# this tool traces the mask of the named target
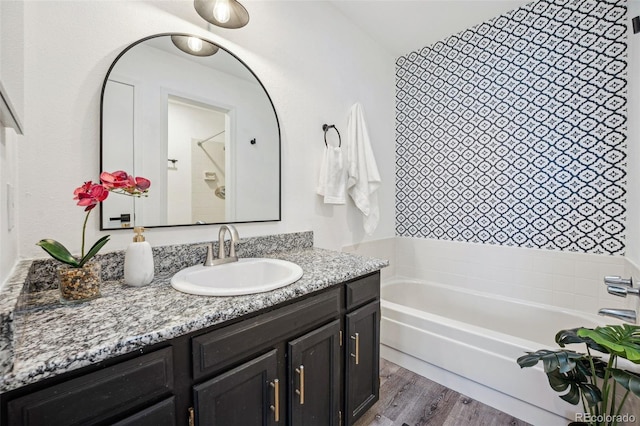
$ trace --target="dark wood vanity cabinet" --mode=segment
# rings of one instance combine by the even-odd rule
[[[122,425],[144,424],[165,425],[175,424],[174,407],[172,393],[174,386],[174,367],[171,347],[166,347],[66,381],[34,391],[2,403],[3,412],[7,415],[6,425],[68,425],[111,424],[114,417],[119,417]],[[159,423],[153,419],[163,419]]]
[[[374,273],[236,322],[203,330],[144,349],[142,355],[131,354],[109,361],[109,366],[92,366],[1,395],[0,423],[10,425],[177,425],[186,426],[249,425],[350,425],[378,400],[379,384],[379,329],[380,313],[379,294],[380,274]]]
[[[190,425],[277,425],[279,410],[279,400],[281,392],[277,376],[279,352],[275,349],[225,373],[197,385],[193,387],[194,407],[189,409]]]
[[[336,320],[289,343],[287,368],[289,380],[288,393],[290,425],[332,425],[339,426],[341,418],[340,396],[341,350],[340,340],[341,334],[340,321]]]
[[[274,349],[243,364],[194,387],[194,425],[244,425],[251,426],[287,424],[298,425],[339,425],[340,413],[339,384],[340,372],[340,321],[336,320],[287,343],[287,353]],[[283,362],[286,366],[286,377],[278,373]]]
[[[345,424],[351,425],[379,399],[380,317],[380,274],[374,274],[345,284],[346,304],[345,327],[346,332],[345,357]]]
[[[374,301],[346,315],[346,327],[348,339],[347,348],[348,352],[345,362],[345,368],[347,380],[346,385],[345,412],[347,416],[347,424],[353,423],[379,399],[379,340],[380,308],[379,301]]]

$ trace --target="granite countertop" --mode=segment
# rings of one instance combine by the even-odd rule
[[[0,379],[0,392],[5,392],[44,379],[194,331],[237,318],[378,270],[388,265],[388,261],[363,257],[351,254],[310,247],[262,255],[294,262],[303,268],[303,277],[295,283],[273,291],[243,296],[221,297],[196,296],[175,291],[169,284],[174,271],[157,272],[154,281],[146,287],[130,287],[123,284],[121,278],[103,282],[101,289],[102,297],[82,304],[64,305],[59,303],[57,289],[44,289],[26,294],[26,299],[21,302],[23,308],[14,314],[11,367]]]

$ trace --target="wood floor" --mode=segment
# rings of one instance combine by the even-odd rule
[[[420,426],[424,425],[443,426],[501,426],[505,425],[524,426],[529,424],[507,414],[485,405],[414,373],[386,360],[381,359],[380,370],[381,385],[380,392],[380,399],[354,426],[380,425],[385,426]]]

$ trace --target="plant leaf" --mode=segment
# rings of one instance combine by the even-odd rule
[[[578,327],[573,329],[561,330],[556,334],[555,339],[556,343],[562,347],[563,347],[567,344],[580,343],[585,343],[586,339],[581,337],[577,335]]]
[[[81,267],[94,256],[98,253],[101,248],[109,241],[110,236],[108,235],[101,238],[94,244],[83,258],[79,261],[78,266],[79,267]]]
[[[542,361],[545,373],[548,373],[557,369],[563,373],[572,370],[576,367],[576,361],[582,359],[584,355],[576,352],[562,349],[562,350],[553,351],[544,349],[533,352],[529,352],[516,360],[521,367],[530,367],[536,365],[538,361]]]
[[[577,405],[580,401],[580,391],[578,386],[572,385],[568,393],[561,395],[560,394],[560,398],[574,405]]]
[[[591,339],[596,343],[606,349],[606,353],[611,353],[636,363],[640,363],[640,326],[634,325],[624,324],[622,325],[610,325],[593,329],[582,328],[577,331],[577,334],[582,337],[586,337]]]
[[[601,401],[601,391],[589,382],[589,378],[592,374],[588,357],[587,355],[564,349],[554,351],[543,349],[535,352],[530,352],[518,358],[517,362],[522,367],[531,367],[542,361],[551,388],[558,393],[566,392],[559,397],[572,404],[577,405],[581,400],[582,394],[590,407]],[[595,357],[590,357],[593,361],[597,376],[603,376],[607,364]]]
[[[561,392],[567,389],[567,388],[573,384],[562,374],[558,370],[554,370],[546,374],[551,388],[557,392]]]
[[[629,371],[618,369],[612,369],[612,375],[616,382],[617,382],[626,389],[630,391],[637,396],[640,396],[640,376]]]
[[[562,392],[569,389],[567,393],[560,395],[560,398],[576,406],[581,401],[580,394],[584,396],[589,406],[593,406],[602,401],[601,392],[598,387],[589,383],[587,377],[581,374],[577,374],[575,370],[565,374],[560,373],[557,369],[547,374],[550,386],[557,392]]]
[[[602,401],[602,395],[600,390],[597,386],[590,383],[581,383],[578,385],[582,393],[586,399],[589,406],[594,406],[598,403]]]
[[[61,262],[69,265],[73,267],[79,267],[79,262],[63,245],[56,241],[51,239],[44,239],[39,241],[36,245],[41,247],[51,256],[55,259]]]
[[[590,348],[596,350],[603,353],[607,353],[606,349],[599,345],[591,339],[587,337],[583,337],[579,336],[577,332],[580,328],[575,328],[573,329],[561,330],[555,335],[555,340],[558,345],[563,348],[568,344],[577,344],[582,343],[586,344]]]

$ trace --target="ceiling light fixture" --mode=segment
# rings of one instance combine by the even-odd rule
[[[194,0],[194,6],[198,14],[209,23],[220,27],[232,29],[240,28],[246,25],[249,21],[249,15],[245,7],[236,0]]]
[[[178,35],[172,35],[171,39],[174,45],[184,52],[196,56],[210,56],[216,53],[219,49],[219,47],[209,42],[194,36]]]

